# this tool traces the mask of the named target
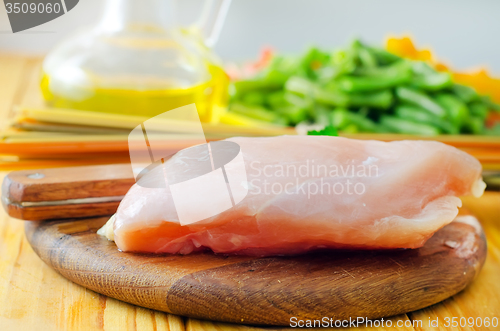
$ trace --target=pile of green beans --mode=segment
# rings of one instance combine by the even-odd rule
[[[491,101],[489,97],[480,95],[472,88],[454,83],[450,74],[446,72],[439,72],[424,62],[404,59],[379,48],[372,47],[355,40],[349,47],[331,52],[325,52],[315,47],[311,48],[301,56],[275,56],[267,67],[253,78],[234,82],[231,87],[230,111],[260,121],[284,125],[295,125],[302,123],[332,126],[341,132],[398,133],[424,135],[453,134],[483,134],[500,135],[500,124],[493,128],[486,128],[485,123],[490,112],[500,110],[499,106]]]

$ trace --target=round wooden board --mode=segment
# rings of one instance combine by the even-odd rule
[[[377,251],[322,251],[294,257],[274,257],[262,258],[216,255],[208,252],[183,256],[175,255],[154,256],[119,252],[114,244],[95,234],[108,218],[58,221],[26,222],[26,237],[40,258],[66,278],[96,292],[140,306],[191,317],[237,323],[269,325],[290,325],[290,318],[308,319],[361,317],[378,318],[409,312],[437,303],[464,289],[480,271],[486,256],[486,241],[480,225],[474,217],[466,216],[456,220],[436,233],[423,248],[415,250]]]

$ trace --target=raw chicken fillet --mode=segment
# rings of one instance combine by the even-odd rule
[[[479,162],[468,154],[448,145],[431,141],[399,141],[389,142],[356,140],[339,137],[315,136],[282,136],[259,138],[232,138],[227,140],[238,144],[243,157],[247,180],[238,183],[249,191],[247,195],[232,207],[216,215],[185,225],[181,224],[169,188],[148,188],[135,184],[125,196],[116,213],[99,232],[115,242],[121,251],[186,254],[205,249],[218,253],[230,253],[262,256],[303,253],[315,249],[388,249],[421,247],[437,231],[455,218],[461,205],[459,196],[472,194],[476,196],[482,195],[485,185],[481,177],[482,168]],[[164,164],[173,174],[181,177],[186,174],[186,157],[183,149]],[[196,167],[196,159],[190,158],[190,167]],[[208,158],[206,153],[199,153],[199,160]],[[194,211],[198,205],[192,205]]]

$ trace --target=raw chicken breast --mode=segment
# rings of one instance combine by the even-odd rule
[[[353,249],[419,248],[437,231],[455,218],[462,203],[458,196],[471,194],[481,196],[485,187],[481,177],[481,165],[475,158],[453,147],[434,141],[398,141],[390,142],[355,140],[339,137],[317,136],[281,136],[265,138],[232,138],[227,140],[239,144],[246,171],[246,180],[237,184],[249,191],[244,198],[219,214],[183,225],[178,216],[170,188],[148,188],[135,184],[122,201],[117,212],[100,232],[116,242],[121,251],[186,254],[207,248],[217,253],[252,254],[258,256],[302,253],[310,250],[324,248]],[[188,174],[184,149],[165,162],[166,169],[179,178]],[[198,160],[207,159],[207,153],[199,152]],[[196,159],[190,156],[190,167],[196,167]],[[192,204],[192,211],[200,210],[198,204]]]

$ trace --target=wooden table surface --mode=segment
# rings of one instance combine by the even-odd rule
[[[33,251],[25,238],[23,222],[9,217],[1,209],[0,214],[0,330],[186,330],[235,330],[248,331],[262,329],[256,327],[235,325],[190,319],[138,307],[109,298],[74,284],[62,277],[42,262]],[[419,311],[390,318],[394,327],[361,327],[367,330],[500,330],[500,326],[488,328],[484,326],[445,328],[446,318],[458,320],[463,317],[468,318],[500,318],[500,192],[488,192],[479,199],[468,197],[463,199],[464,205],[476,215],[482,223],[488,239],[488,256],[482,272],[470,286],[460,293],[441,303]],[[4,123],[11,110],[13,105],[24,103],[36,104],[40,100],[38,85],[40,59],[0,54],[0,124]],[[435,320],[439,320],[439,327],[429,327],[429,320]],[[5,173],[0,173],[0,180],[4,178]]]

